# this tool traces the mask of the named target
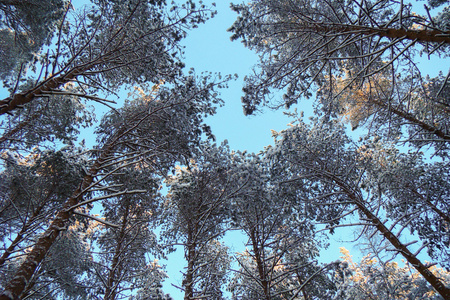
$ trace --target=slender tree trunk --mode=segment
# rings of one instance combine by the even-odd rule
[[[414,30],[399,28],[375,28],[361,25],[339,24],[316,23],[308,24],[303,23],[299,25],[300,27],[315,30],[318,32],[329,33],[342,33],[372,35],[394,39],[395,38],[402,38],[419,42],[425,42],[450,44],[450,38],[444,31],[436,30]]]
[[[129,207],[129,203],[127,203],[126,206],[119,235],[118,239],[118,243],[116,247],[114,255],[108,276],[106,289],[105,293],[104,300],[116,300],[117,290],[114,286],[116,282],[116,272],[119,266],[119,261],[122,254],[124,240],[125,236],[126,228],[128,223]]]
[[[358,194],[353,191],[354,190],[344,182],[334,175],[326,171],[322,173],[326,178],[334,181],[347,195],[353,202],[359,210],[376,228],[395,248],[424,278],[445,300],[450,300],[450,288],[448,287],[425,266],[397,237],[393,232],[392,232],[380,221],[378,217],[371,212],[364,204],[364,202]]]
[[[369,102],[371,102],[379,106],[388,111],[393,113],[398,116],[406,120],[428,132],[437,136],[445,141],[450,141],[450,135],[447,133],[416,118],[411,114],[403,111],[385,103],[374,99],[370,99]]]
[[[186,274],[183,285],[185,288],[185,294],[184,299],[187,300],[193,300],[194,298],[194,292],[193,288],[194,280],[194,271],[196,255],[197,255],[196,250],[196,244],[194,240],[193,242],[194,237],[194,233],[191,226],[188,230],[187,249],[187,254],[188,264]]]
[[[78,76],[91,67],[94,63],[83,66],[78,66],[71,69],[68,73],[55,77],[53,76],[44,81],[34,88],[24,92],[14,94],[14,95],[0,101],[0,115],[8,113],[17,108],[32,101],[36,97],[46,92],[50,92],[55,89],[56,89],[73,80]]]
[[[411,190],[418,198],[425,203],[445,221],[449,224],[450,224],[450,217],[449,215],[445,213],[437,207],[426,197],[420,193],[413,187],[408,184],[404,185]]]
[[[303,281],[302,281],[300,272],[298,270],[295,272],[297,277],[297,281],[299,282],[300,286],[303,286]],[[302,294],[303,294],[304,300],[310,300],[310,298],[308,294],[305,290],[305,288],[304,286],[301,290]]]
[[[256,262],[259,276],[261,281],[262,289],[263,287],[264,296],[266,300],[270,300],[270,292],[269,283],[267,279],[267,275],[265,271],[265,266],[264,262],[263,253],[260,252],[264,250],[262,246],[260,250],[259,244],[257,239],[256,230],[255,228],[252,228],[250,232],[250,238],[252,242],[252,246],[255,257]]]
[[[435,206],[432,202],[421,195],[422,200],[424,200],[430,208],[434,211],[444,220],[450,225],[450,216],[447,214],[446,214],[441,210]]]
[[[35,245],[15,274],[13,278],[6,284],[3,292],[0,296],[0,300],[12,300],[20,299],[20,297],[37,268],[43,260],[50,248],[56,240],[60,233],[66,229],[69,219],[72,214],[70,208],[75,205],[81,202],[85,191],[93,182],[94,178],[101,167],[102,162],[107,159],[115,144],[116,140],[114,137],[109,144],[108,142],[103,148],[102,154],[98,158],[82,181],[79,187],[65,203],[62,210],[58,212],[48,228],[37,241]],[[122,128],[122,133],[126,129]],[[120,136],[120,132],[115,136]]]

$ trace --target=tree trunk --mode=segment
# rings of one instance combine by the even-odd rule
[[[419,42],[426,42],[450,44],[450,36],[446,35],[444,31],[436,30],[414,30],[399,28],[376,28],[360,25],[340,24],[312,23],[311,25],[303,23],[299,25],[303,28],[309,28],[318,32],[331,33],[343,33],[356,34],[360,33],[366,35],[376,35],[381,37],[385,37],[393,39],[398,38],[402,38]]]
[[[183,284],[185,288],[185,294],[184,299],[187,300],[193,300],[194,298],[194,292],[193,288],[194,280],[194,267],[196,256],[196,244],[194,240],[193,242],[194,236],[193,238],[194,234],[192,228],[188,228],[187,251],[187,256],[188,264],[185,278]]]
[[[37,241],[35,245],[15,274],[13,278],[6,284],[3,292],[0,296],[0,300],[12,300],[20,299],[20,297],[37,268],[43,260],[51,247],[61,232],[65,230],[72,212],[70,210],[71,207],[81,202],[86,189],[90,186],[99,170],[103,161],[108,157],[117,139],[114,138],[102,148],[102,153],[90,169],[88,173],[82,181],[79,187],[65,203],[62,210],[57,213],[56,216],[49,227],[41,236]],[[124,129],[122,129],[123,134]]]
[[[295,272],[297,277],[297,281],[299,282],[300,286],[302,286],[301,291],[303,295],[304,300],[310,300],[310,298],[308,294],[305,290],[306,287],[302,285],[304,285],[304,284],[301,278],[302,277],[299,271],[298,270]]]
[[[106,289],[105,292],[104,300],[116,300],[117,290],[118,289],[114,288],[116,275],[116,271],[118,267],[120,258],[123,248],[122,246],[124,241],[126,228],[127,227],[129,210],[129,204],[127,202],[120,231],[118,241],[113,258],[108,276]]]
[[[250,238],[252,242],[252,246],[255,257],[256,262],[260,279],[264,294],[264,298],[267,300],[270,300],[270,292],[269,283],[267,279],[267,275],[265,271],[264,259],[263,255],[261,252],[262,249],[262,252],[264,248],[261,244],[261,250],[260,249],[258,243],[255,231],[256,231],[253,227],[250,232]]]
[[[424,278],[445,300],[450,300],[450,288],[446,286],[442,281],[431,272],[428,269],[405,245],[401,243],[399,239],[380,221],[378,217],[371,212],[364,204],[364,202],[359,195],[358,195],[344,182],[332,174],[325,171],[322,174],[327,178],[334,181],[347,195],[357,207],[376,228],[395,248],[398,252],[406,258],[406,259]]]
[[[23,92],[14,94],[13,96],[7,98],[0,101],[0,115],[8,113],[17,108],[32,101],[36,97],[46,92],[50,92],[54,90],[71,81],[88,69],[93,65],[93,63],[82,67],[80,66],[72,68],[68,73],[55,77],[53,76],[41,83],[33,89]]]
[[[398,109],[381,101],[376,100],[374,99],[370,99],[369,102],[371,102],[402,118],[423,129],[428,132],[437,136],[445,141],[450,141],[450,135],[447,133],[416,118],[411,114]]]

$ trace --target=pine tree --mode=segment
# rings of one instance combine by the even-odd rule
[[[442,219],[436,210],[446,209],[447,203],[440,208],[441,202],[447,202],[446,197],[439,197],[443,193],[431,190],[430,193],[437,192],[438,199],[428,202],[421,199],[417,195],[406,203],[401,192],[396,194],[397,185],[391,186],[390,192],[378,187],[384,185],[381,179],[387,174],[382,164],[390,163],[384,159],[384,152],[362,151],[365,147],[353,145],[345,133],[343,125],[336,120],[319,119],[314,118],[310,126],[302,121],[277,135],[276,147],[267,150],[268,159],[272,160],[275,167],[273,171],[279,176],[279,183],[286,186],[290,193],[298,197],[298,201],[305,201],[310,218],[325,226],[324,230],[328,230],[332,233],[336,228],[350,226],[361,226],[364,232],[368,232],[374,236],[378,235],[390,246],[386,249],[402,255],[444,299],[449,297],[449,289],[439,276],[429,271],[429,266],[418,258],[419,253],[431,243],[442,243],[439,239],[448,240],[448,234],[445,230],[441,231],[438,239],[434,240],[425,234],[420,235],[423,243],[417,250],[412,243],[406,243],[404,230],[414,218],[432,218],[436,221]],[[444,252],[434,258],[446,257],[441,260],[446,264],[449,254]],[[408,182],[411,178],[421,180],[412,174],[407,175],[401,177]],[[403,165],[402,172],[409,172]],[[377,174],[378,179],[373,178],[373,174]],[[411,203],[413,199],[419,204]]]

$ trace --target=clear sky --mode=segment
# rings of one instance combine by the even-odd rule
[[[251,152],[258,152],[273,141],[270,130],[272,129],[278,131],[284,129],[291,120],[283,115],[283,111],[271,111],[267,109],[262,113],[256,116],[244,116],[241,101],[243,82],[244,76],[251,73],[252,67],[259,61],[256,53],[244,47],[240,41],[230,41],[231,33],[227,32],[238,15],[229,8],[229,1],[220,0],[216,2],[217,15],[206,23],[191,31],[183,44],[186,46],[184,63],[185,61],[187,68],[194,67],[196,72],[204,71],[219,72],[224,75],[237,73],[239,77],[237,81],[230,82],[229,89],[222,90],[221,95],[226,105],[219,109],[217,114],[207,120],[216,136],[218,142],[227,139],[232,149],[237,150],[247,150]],[[208,5],[215,1],[208,0],[203,2]],[[303,110],[300,106],[297,110]]]

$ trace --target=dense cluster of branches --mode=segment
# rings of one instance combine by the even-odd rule
[[[260,69],[246,79],[243,101],[245,114],[252,114],[262,103],[273,107],[290,106],[300,100],[302,96],[316,96],[319,109],[328,114],[351,115],[354,127],[366,123],[375,128],[381,126],[389,131],[389,139],[397,137],[403,129],[411,133],[404,139],[422,145],[434,145],[438,150],[445,149],[450,137],[448,129],[448,108],[449,75],[445,73],[433,78],[423,75],[417,59],[419,55],[430,58],[447,57],[450,43],[448,22],[449,16],[448,5],[442,9],[443,1],[430,1],[423,14],[419,14],[416,10],[420,3],[405,3],[401,1],[330,1],[326,0],[284,1],[253,1],[247,5],[234,5],[233,9],[241,15],[229,30],[233,32],[233,39],[241,39],[246,46],[260,53],[261,60]],[[284,95],[281,101],[270,102],[272,90],[281,90]],[[432,17],[432,8],[442,10]]]
[[[246,78],[243,97],[244,113],[251,114],[261,105],[290,107],[302,98],[315,98],[317,118],[313,118],[309,125],[299,118],[298,124],[276,135],[277,142],[273,150],[268,151],[270,160],[275,160],[270,171],[283,178],[279,181],[292,196],[307,202],[311,208],[310,215],[332,232],[339,226],[362,225],[362,235],[366,235],[370,241],[378,236],[385,246],[376,249],[402,255],[444,299],[450,299],[450,287],[444,277],[430,271],[429,266],[419,260],[423,248],[436,263],[448,269],[450,215],[447,180],[448,176],[449,104],[450,74],[441,73],[435,78],[428,77],[419,64],[419,56],[446,59],[450,45],[449,8],[445,1],[430,1],[425,5],[400,1],[329,1],[325,0],[283,1],[266,0],[231,6],[240,15],[231,28],[232,39],[241,39],[244,45],[260,54],[260,63],[254,73]],[[366,130],[358,143],[353,141],[345,134],[344,122],[350,122],[352,130],[365,125]],[[407,242],[406,228],[423,243],[416,246]],[[275,90],[283,92],[282,100],[272,101]],[[358,214],[359,221],[343,221]]]
[[[391,1],[253,1],[245,5],[231,5],[240,15],[231,28],[234,40],[242,38],[247,46],[261,53],[261,67],[245,80],[244,113],[253,113],[260,104],[270,104],[273,88],[284,91],[283,105],[291,106],[303,96],[317,96],[317,116],[305,122],[302,115],[292,113],[293,123],[282,132],[273,132],[274,144],[257,154],[229,150],[227,143],[213,144],[214,136],[203,118],[213,115],[222,102],[217,93],[232,77],[183,71],[179,41],[186,36],[188,31],[216,14],[201,3],[169,4],[160,0],[92,0],[91,6],[76,10],[69,1],[0,1],[0,75],[9,94],[0,101],[0,277],[1,299],[172,299],[161,287],[167,275],[157,260],[176,248],[183,248],[186,265],[179,288],[187,299],[304,299],[450,299],[450,194],[448,152],[449,76],[423,77],[414,55],[418,50],[427,55],[449,55],[448,6],[432,17],[432,8],[444,5],[444,1],[430,1],[423,16],[413,12],[413,5]],[[328,235],[350,225],[368,252],[358,266],[344,248],[341,261],[319,261],[320,250],[326,246]],[[247,241],[245,250],[231,254],[226,233],[239,232]],[[368,132],[356,142],[348,135],[345,120],[355,127],[367,125]],[[95,126],[96,141],[78,141],[81,128]],[[111,109],[97,122],[89,104],[101,103]],[[119,104],[107,99],[112,95],[123,95],[123,90],[132,91]],[[405,258],[405,266],[398,265],[398,257]],[[423,260],[424,251],[431,263]],[[169,191],[161,192],[165,183]]]
[[[1,148],[2,152],[1,227],[3,245],[1,261],[1,299],[72,297],[117,299],[138,290],[141,298],[159,294],[160,284],[165,277],[158,264],[148,258],[163,253],[156,246],[156,238],[150,230],[158,202],[160,182],[175,162],[189,156],[204,133],[211,138],[210,130],[203,122],[204,116],[214,113],[220,102],[215,91],[230,78],[218,79],[209,74],[198,76],[194,74],[183,75],[178,42],[190,28],[208,19],[214,12],[204,6],[189,2],[179,6],[167,7],[164,1],[131,1],[93,1],[92,6],[75,12],[69,1],[48,4],[2,1],[2,31],[21,37],[38,48],[20,42],[2,45],[2,54],[14,52],[21,57],[5,57],[2,76],[10,95],[1,101],[2,127]],[[84,101],[95,101],[109,106],[113,109],[103,117],[96,130],[97,145],[89,150],[82,141],[79,147],[75,145],[80,126],[92,126],[94,115]],[[140,85],[121,108],[113,108],[111,102],[97,95],[114,94],[123,88],[130,88]],[[104,205],[102,216],[93,215],[91,211],[96,202]],[[48,20],[47,32],[33,22],[41,18]],[[46,48],[53,34],[55,43]]]

